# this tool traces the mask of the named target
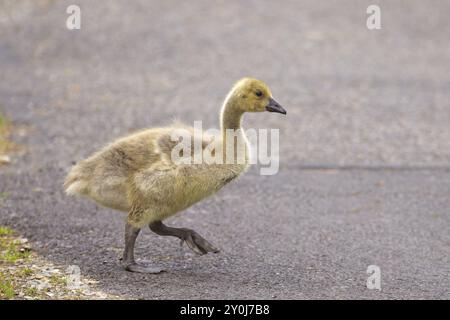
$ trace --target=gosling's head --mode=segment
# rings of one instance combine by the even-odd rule
[[[237,102],[236,105],[244,112],[261,112],[265,111],[274,112],[285,114],[288,112],[277,102],[273,99],[272,94],[268,86],[262,81],[252,78],[243,78],[236,83],[231,92],[233,99]]]

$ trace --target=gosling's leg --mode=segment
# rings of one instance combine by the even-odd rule
[[[123,255],[122,262],[126,270],[132,272],[145,273],[149,273],[153,274],[162,272],[163,269],[149,265],[136,262],[134,256],[134,250],[136,239],[141,229],[134,227],[127,223],[125,227],[125,247]]]
[[[160,221],[154,221],[149,226],[152,231],[159,235],[166,236],[173,236],[177,237],[182,240],[182,243],[185,242],[191,250],[200,255],[205,254],[209,252],[217,253],[220,251],[196,232],[192,230],[185,228],[177,228],[169,227],[165,225]]]

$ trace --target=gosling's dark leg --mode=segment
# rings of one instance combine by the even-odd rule
[[[125,247],[123,255],[122,262],[126,270],[131,272],[146,273],[159,273],[163,271],[163,269],[149,265],[136,262],[134,256],[134,250],[136,239],[141,229],[132,227],[128,222],[125,227]]]
[[[173,236],[178,238],[182,240],[182,243],[185,242],[191,250],[198,254],[202,255],[210,252],[217,253],[220,251],[202,237],[196,232],[192,230],[185,228],[177,228],[169,227],[165,225],[160,221],[154,221],[149,226],[152,231],[159,235],[166,236]]]

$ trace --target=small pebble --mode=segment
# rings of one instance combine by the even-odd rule
[[[0,164],[9,164],[11,162],[11,158],[10,157],[5,155],[1,155],[0,158]]]

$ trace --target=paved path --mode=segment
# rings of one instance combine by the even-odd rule
[[[367,31],[365,8],[373,1],[284,1],[280,2],[242,1],[195,2],[161,1],[77,1],[82,7],[82,30],[69,32],[65,27],[65,8],[74,1],[6,1],[0,12],[0,106],[21,128],[14,138],[28,150],[11,165],[0,169],[0,191],[9,194],[0,208],[0,223],[15,227],[34,242],[40,253],[57,262],[80,265],[82,272],[100,281],[101,288],[109,292],[135,298],[372,298],[450,298],[450,165],[450,45],[449,1],[378,1],[382,9],[382,30]],[[170,272],[155,276],[124,273],[116,263],[122,249],[123,216],[82,199],[66,198],[60,186],[71,163],[86,156],[110,140],[140,128],[165,124],[177,117],[190,124],[203,118],[206,126],[217,126],[218,107],[233,82],[246,74],[268,81],[277,99],[288,109],[288,117],[271,114],[247,115],[246,127],[280,128],[280,174],[260,177],[256,168],[212,198],[191,208],[169,222],[173,225],[193,227],[223,250],[220,255],[193,256],[174,239],[161,238],[146,230],[139,239],[137,254],[165,266]],[[366,289],[367,266],[379,265],[382,273],[382,291]]]

